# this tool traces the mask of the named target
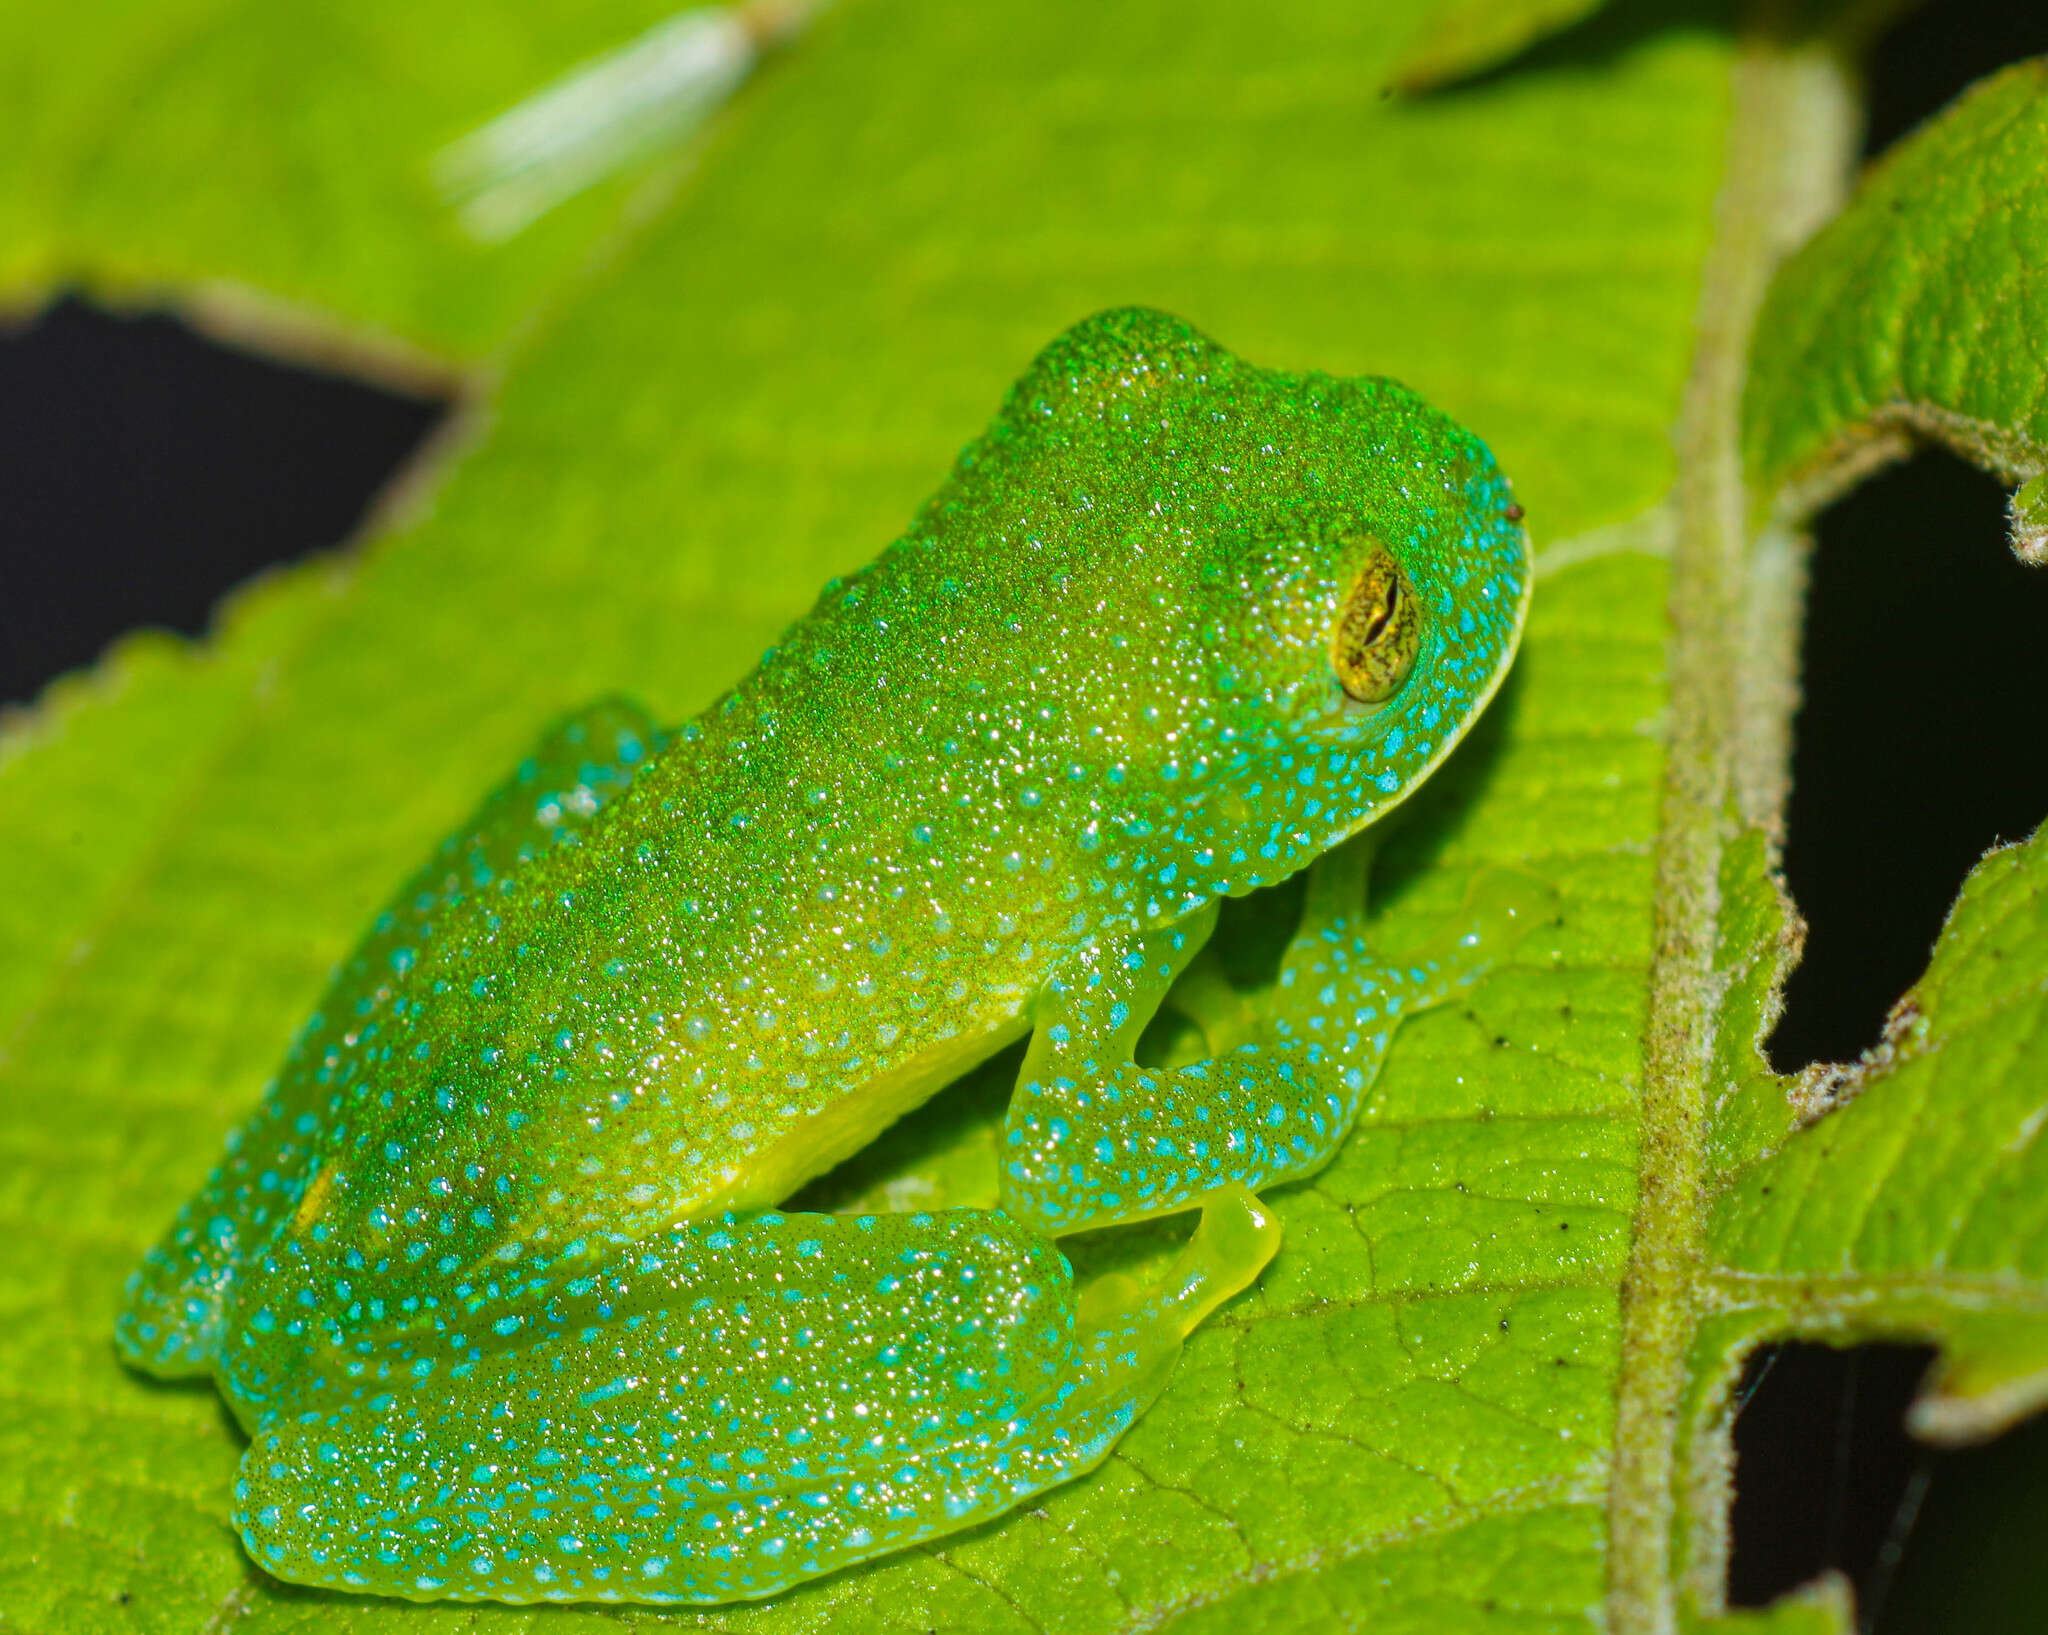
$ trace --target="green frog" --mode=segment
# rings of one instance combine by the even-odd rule
[[[248,1433],[234,1516],[253,1559],[281,1579],[421,1600],[715,1602],[751,1598],[990,1518],[1095,1466],[1163,1388],[1185,1335],[1262,1271],[1280,1235],[1260,1192],[1316,1171],[1343,1142],[1401,1019],[1470,981],[1532,920],[1538,893],[1495,873],[1437,943],[1387,963],[1361,937],[1370,829],[1439,766],[1497,689],[1515,651],[1531,582],[1523,515],[1484,444],[1398,383],[1257,369],[1159,312],[1122,309],[1081,322],[1046,348],[898,541],[823,594],[731,692],[673,731],[614,698],[563,721],[397,895],[338,974],[229,1154],[132,1279],[117,1334],[126,1359],[159,1376],[212,1375]],[[778,1207],[966,1069],[1029,1036],[1004,1131],[999,1208],[843,1218]],[[1312,869],[1302,921],[1256,1023],[1211,1029],[1212,1054],[1176,1067],[1140,1066],[1137,1040],[1216,926],[1219,903]],[[1181,1257],[1155,1284],[1111,1276],[1077,1292],[1061,1234],[1198,1210]]]

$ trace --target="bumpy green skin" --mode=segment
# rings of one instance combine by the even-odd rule
[[[257,1561],[282,1578],[424,1599],[718,1601],[750,1597],[989,1517],[1096,1464],[1164,1383],[1184,1334],[1263,1266],[1278,1234],[1251,1191],[1324,1163],[1343,1137],[1400,1014],[1434,1001],[1496,954],[1526,904],[1499,886],[1441,946],[1384,968],[1358,942],[1364,853],[1342,843],[1427,776],[1496,688],[1517,640],[1528,586],[1527,545],[1506,485],[1481,443],[1395,383],[1263,372],[1160,314],[1124,310],[1081,323],[1044,352],[900,541],[823,597],[730,695],[665,739],[631,704],[606,701],[565,723],[400,895],[341,974],[223,1164],[132,1280],[117,1334],[125,1357],[158,1375],[212,1374],[251,1435],[235,1521]],[[773,1206],[977,1059],[1035,1028],[1011,1118],[1003,1210],[853,1219],[773,1213]],[[1213,926],[1215,900],[1283,878],[1331,851],[1261,1031],[1177,1072],[1134,1067],[1135,1038]],[[1329,645],[1341,602],[1374,539],[1393,552],[1424,612],[1419,658],[1391,700],[1361,707],[1336,682]],[[1051,1234],[1199,1206],[1203,1221],[1167,1280],[1075,1291]]]

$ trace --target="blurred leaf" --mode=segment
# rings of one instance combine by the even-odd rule
[[[1536,41],[1585,19],[1603,6],[1607,0],[1449,0],[1405,47],[1396,70],[1396,80],[1406,89],[1419,90],[1449,82],[1499,64]]]
[[[376,341],[405,362],[473,361],[494,351],[537,314],[617,223],[622,200],[650,175],[647,166],[568,205],[507,245],[485,246],[467,237],[433,185],[433,154],[564,68],[666,14],[669,0],[608,0],[601,8],[562,0],[360,0],[348,5],[235,4],[232,0],[85,0],[76,6],[13,6],[0,15],[0,80],[9,114],[9,159],[0,169],[0,292],[74,279],[132,300],[172,292],[209,310],[216,321],[320,353]]]
[[[1851,1627],[1852,1607],[1847,1585],[1837,1576],[1830,1575],[1801,1591],[1782,1598],[1767,1608],[1729,1611],[1713,1616],[1688,1619],[1682,1626],[1686,1635],[1831,1635]]]

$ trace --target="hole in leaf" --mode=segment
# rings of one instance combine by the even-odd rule
[[[1863,484],[1820,518],[1804,635],[1803,702],[1797,722],[1785,857],[1786,878],[1809,927],[1804,956],[1786,984],[1786,1009],[1769,1045],[1774,1066],[1789,1073],[1815,1060],[1850,1060],[1878,1041],[1887,1011],[1918,977],[1965,874],[1992,845],[2027,837],[2048,809],[2048,573],[2020,565],[2006,544],[2003,486],[1951,455],[1930,451]]]
[[[444,415],[445,404],[254,356],[204,338],[167,315],[115,317],[67,298],[0,342],[0,518],[0,701],[27,701],[58,673],[91,662],[116,635],[145,624],[200,635],[219,596],[260,569],[339,543],[356,530],[371,502]]]
[[[1841,1350],[1815,1344],[1791,1343],[1758,1351],[1745,1372],[1734,1433],[1736,1464],[1727,1598],[1731,1606],[1760,1607],[1832,1567],[1848,1576],[1854,1588],[1858,1635],[1925,1635],[2036,1628],[2048,1588],[2048,1486],[2039,1477],[2048,1460],[2048,1417],[2038,1418],[1983,1446],[1956,1450],[1929,1449],[1906,1435],[1903,1416],[1934,1353],[1929,1348],[1877,1345]]]
[[[1868,115],[1863,152],[1872,157],[1951,101],[1974,81],[2022,58],[2048,52],[2048,9],[2024,0],[1948,0],[1944,4],[1915,7],[1878,41],[1867,68]]]
[[[1816,1344],[1792,1343],[1763,1349],[1749,1360],[1734,1428],[1736,1463],[1727,1594],[1731,1606],[1760,1607],[1833,1567],[1854,1584],[1859,1609],[1882,1599],[1897,1561],[1902,1504],[1930,1456],[1906,1435],[1902,1419],[1933,1353],[1918,1347],[1876,1346],[1839,1350]]]
[[[2048,1464],[2048,1419],[2038,1418],[1983,1446],[1931,1455],[1926,1488],[1906,1547],[1875,1619],[1872,1635],[1947,1635],[1954,1631],[2038,1630],[2048,1601],[2048,1485],[2041,1477]]]

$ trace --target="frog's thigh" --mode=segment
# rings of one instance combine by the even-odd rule
[[[259,1428],[243,1460],[235,1518],[256,1561],[289,1580],[418,1598],[717,1602],[766,1596],[803,1579],[990,1518],[1097,1463],[1163,1384],[1182,1336],[1231,1286],[1214,1272],[1261,1229],[1256,1204],[1222,1208],[1176,1285],[1108,1290],[1091,1325],[1077,1326],[1069,1269],[1052,1243],[996,1211],[864,1218],[783,1214],[690,1227],[559,1268],[495,1267],[495,1295],[435,1325],[387,1335],[365,1353],[367,1375]]]
[[[580,709],[549,728],[518,768],[437,848],[429,862],[403,885],[338,972],[287,1056],[273,1089],[234,1137],[229,1155],[188,1203],[130,1281],[115,1333],[122,1356],[131,1363],[166,1377],[205,1373],[217,1352],[220,1322],[235,1267],[297,1203],[317,1163],[332,1093],[318,1072],[323,1059],[389,990],[395,963],[420,947],[452,896],[482,888],[560,834],[579,828],[626,785],[659,740],[647,713],[630,700],[606,697]]]

